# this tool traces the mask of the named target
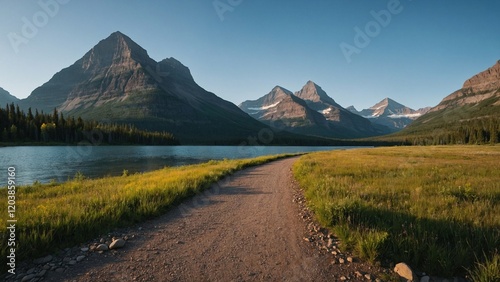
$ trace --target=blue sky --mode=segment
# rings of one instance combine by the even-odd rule
[[[412,108],[437,105],[441,99],[462,86],[464,80],[494,64],[500,57],[500,1],[469,1],[379,0],[373,1],[319,0],[289,0],[285,1],[247,0],[174,0],[142,1],[52,0],[26,1],[0,0],[0,86],[20,98],[25,98],[38,86],[49,80],[56,72],[72,64],[101,40],[118,30],[126,34],[148,51],[149,55],[157,61],[172,56],[189,67],[197,83],[207,90],[236,104],[248,99],[255,99],[267,93],[277,84],[295,92],[312,79],[342,106],[354,105],[359,109],[366,108],[388,96]],[[37,30],[29,29],[26,25],[33,25]],[[343,51],[342,46],[351,46]],[[374,14],[380,15],[378,21]]]

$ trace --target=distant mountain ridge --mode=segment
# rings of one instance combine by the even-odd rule
[[[4,89],[0,87],[0,106],[3,107],[7,104],[14,103],[18,103],[20,100],[14,96]]]
[[[318,86],[313,81],[308,81],[301,90],[294,93],[277,85],[271,92],[256,100],[251,100],[245,101],[239,105],[241,109],[256,119],[272,126],[284,128],[287,130],[303,134],[342,138],[353,138],[380,135],[388,132],[387,128],[380,126],[375,126],[367,120],[350,112],[339,105]]]
[[[373,106],[369,108],[358,111],[352,106],[348,107],[348,110],[359,115],[369,119],[373,122],[379,124],[389,127],[392,131],[396,131],[400,130],[404,128],[410,124],[416,119],[426,113],[431,107],[423,108],[418,110],[414,110],[395,101],[389,98],[386,98],[381,101]]]

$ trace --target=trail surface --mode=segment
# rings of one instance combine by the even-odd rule
[[[123,249],[91,255],[76,266],[63,273],[52,272],[45,280],[52,281],[263,281],[333,281],[335,268],[331,264],[327,254],[323,254],[303,239],[307,232],[306,223],[300,218],[298,204],[293,201],[291,166],[297,158],[290,158],[246,169],[226,178],[199,195],[174,208],[168,213],[156,219],[149,221],[128,230],[130,238]]]

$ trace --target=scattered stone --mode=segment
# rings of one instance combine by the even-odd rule
[[[351,263],[354,261],[353,257],[347,257],[347,261]]]
[[[423,276],[420,280],[420,282],[429,282],[430,281],[430,277],[428,276]]]
[[[103,238],[101,238],[100,241],[101,244],[105,243],[105,239]]]
[[[333,243],[333,239],[329,238],[331,239],[328,239],[327,247],[330,247],[328,248],[332,247],[334,242]]]
[[[53,257],[50,255],[47,256],[42,258],[35,259],[33,262],[35,264],[45,264],[51,261],[52,261]]]
[[[346,261],[342,258],[339,258],[338,260],[340,264],[344,264],[345,262]]]
[[[105,244],[100,244],[94,249],[97,251],[105,251],[109,249],[107,245]]]
[[[75,260],[71,260],[67,263],[70,265],[74,265],[78,262]]]
[[[370,280],[372,280],[372,276],[371,275],[367,273],[367,274],[364,275],[365,279],[372,281]]]
[[[337,251],[333,251],[331,252],[333,255],[337,255],[339,253]]]
[[[179,240],[180,241],[175,242],[178,244],[184,244],[184,242]]]
[[[85,260],[85,256],[83,255],[81,255],[77,257],[76,260],[77,262],[81,262],[84,258]]]
[[[83,247],[80,249],[82,252],[86,252],[89,251],[89,248],[87,247]]]
[[[125,245],[126,241],[120,238],[115,240],[110,244],[109,249],[116,249],[121,248]]]
[[[61,267],[54,270],[57,271],[55,272],[61,273],[65,271],[65,268]]]
[[[69,257],[65,257],[63,260],[64,263],[67,263],[71,261],[71,258]]]
[[[341,276],[340,279],[342,281],[346,281],[347,279],[347,277],[345,276]]]
[[[410,267],[405,263],[401,262],[403,263],[398,263],[394,268],[394,272],[395,272],[401,277],[407,280],[412,281],[414,282],[419,281],[417,277]]]
[[[47,270],[45,270],[45,269],[41,271],[37,274],[36,273],[36,277],[42,277],[46,274]]]
[[[24,282],[29,281],[35,277],[35,276],[34,274],[30,274],[25,276],[24,276],[21,281],[22,282]]]
[[[363,275],[360,271],[356,271],[355,274],[357,277],[362,277]]]

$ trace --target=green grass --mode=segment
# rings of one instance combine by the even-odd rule
[[[125,170],[123,176],[98,179],[86,179],[78,172],[73,180],[59,184],[55,183],[42,185],[36,184],[17,188],[16,198],[17,240],[16,257],[18,261],[43,255],[54,251],[54,249],[81,243],[114,228],[133,224],[152,217],[160,215],[179,202],[207,188],[213,183],[234,172],[250,166],[258,165],[292,155],[277,155],[250,159],[214,161],[202,164],[168,168],[147,173],[130,175]],[[5,200],[0,201],[0,210],[7,211],[7,189],[0,189],[0,198]],[[0,218],[1,237],[6,239],[6,215]],[[7,254],[7,241],[3,239],[1,243],[1,256],[5,258]],[[6,271],[6,265],[2,265],[2,270]]]
[[[333,229],[342,242],[342,247],[355,252],[361,257],[371,261],[380,260],[396,263],[403,261],[420,270],[439,275],[465,275],[468,269],[482,273],[481,267],[498,272],[498,252],[500,248],[500,146],[446,146],[442,147],[396,147],[315,153],[303,156],[294,166],[294,174],[303,189],[309,204],[322,224]]]

